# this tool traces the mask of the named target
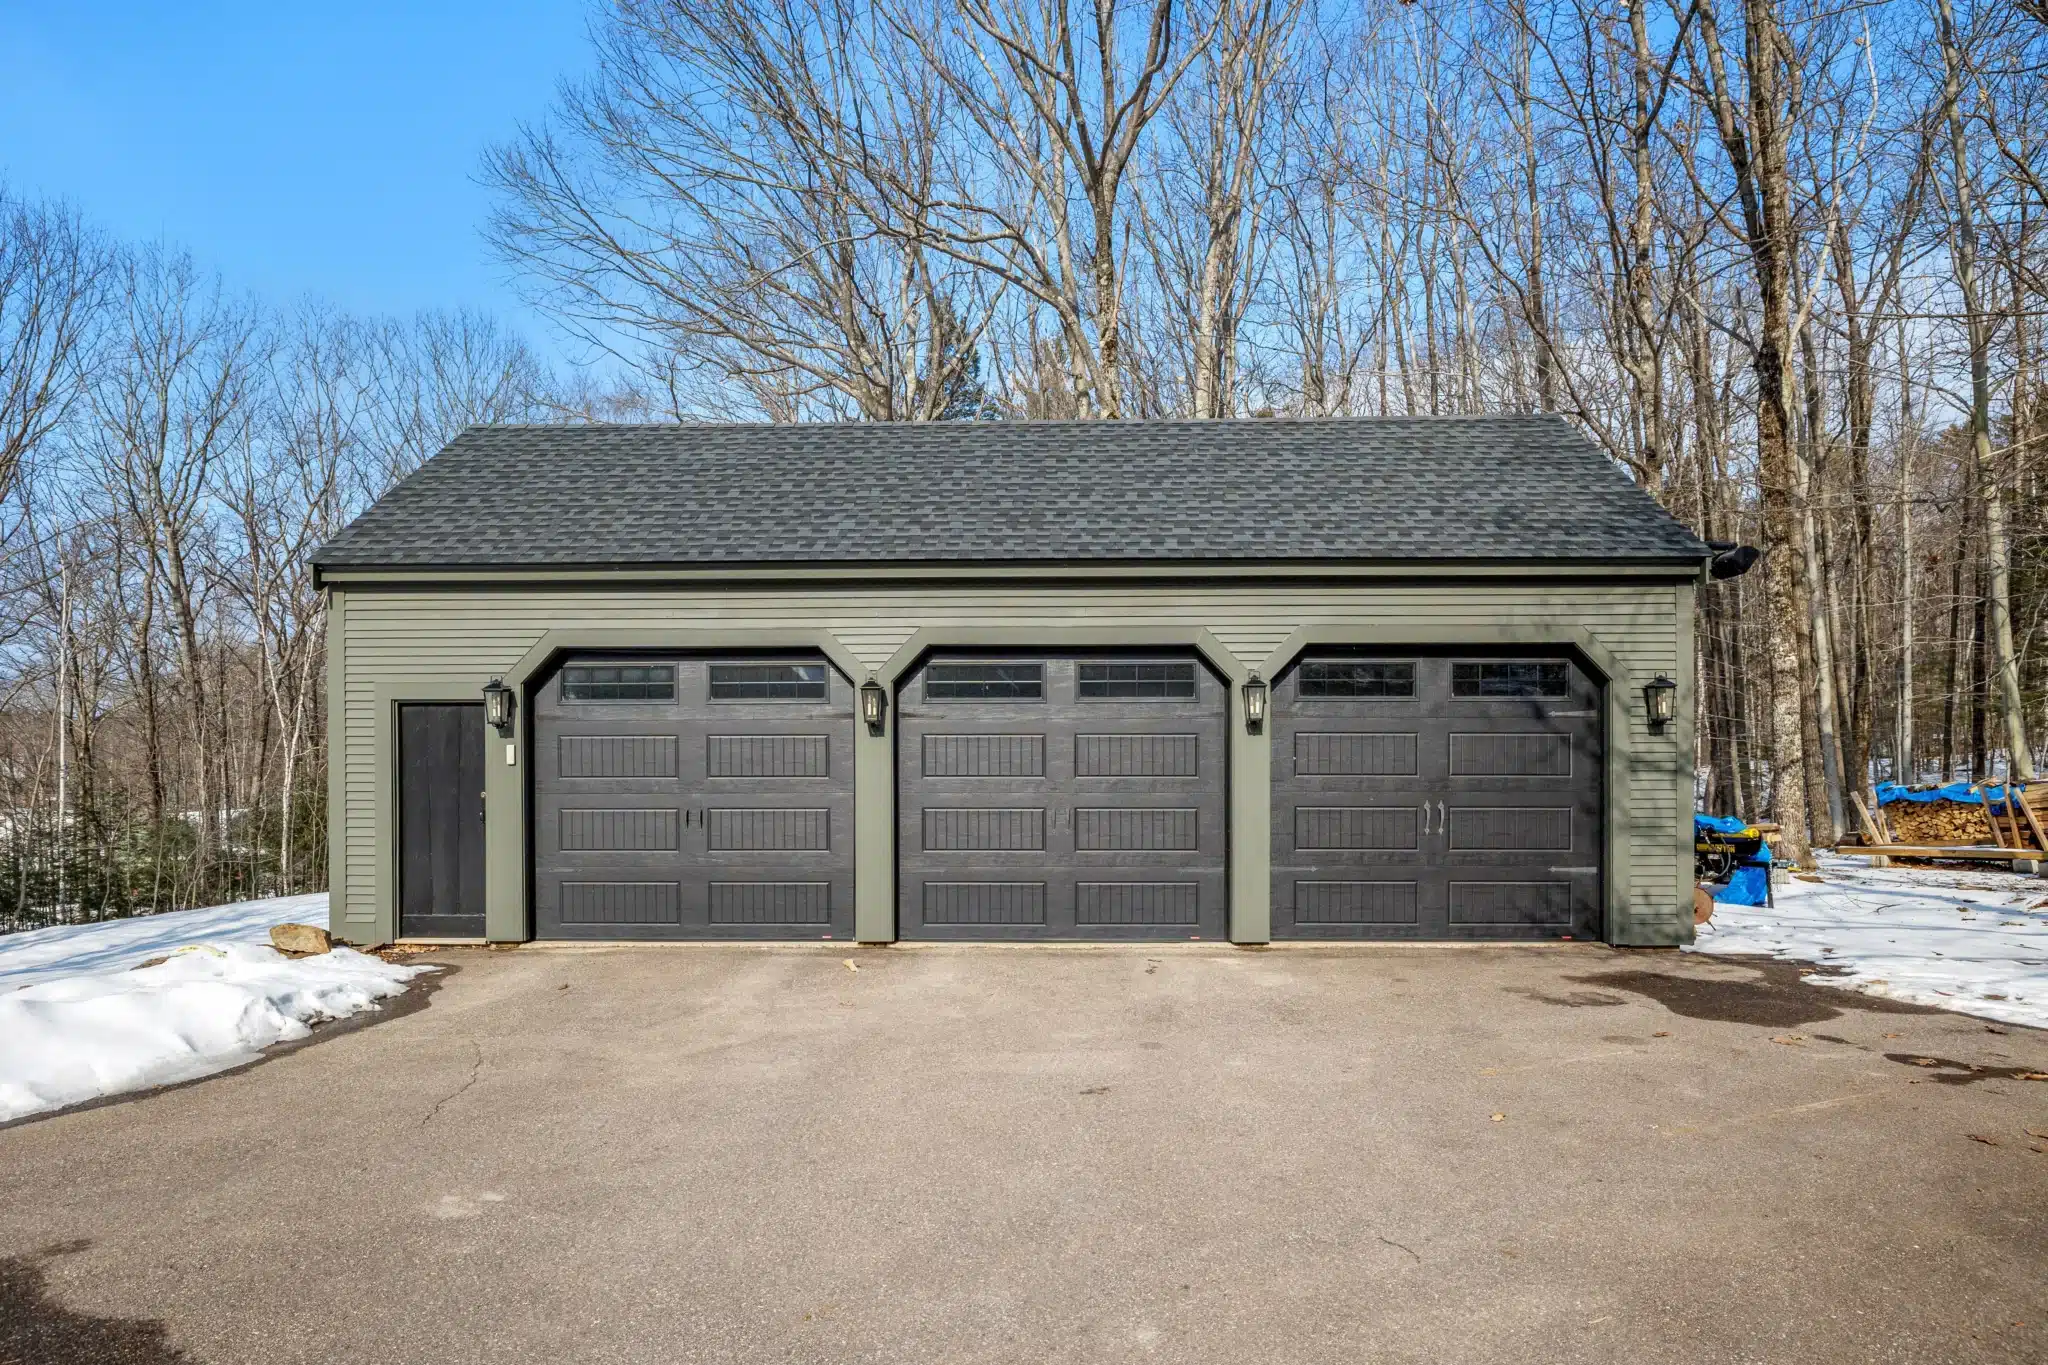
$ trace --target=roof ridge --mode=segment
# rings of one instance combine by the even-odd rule
[[[1113,429],[1175,426],[1224,427],[1235,425],[1329,425],[1399,423],[1433,424],[1495,421],[1568,423],[1567,414],[1547,411],[1532,413],[1354,414],[1323,415],[1279,414],[1268,416],[1240,415],[1224,418],[1007,418],[984,420],[877,421],[851,419],[795,422],[593,421],[569,419],[547,422],[509,422],[475,423],[461,428],[457,435],[483,431],[742,431],[870,430],[911,431],[936,430],[992,431],[1037,428]]]

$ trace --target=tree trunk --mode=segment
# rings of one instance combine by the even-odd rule
[[[1975,188],[1968,162],[1964,116],[1961,106],[1962,58],[1956,35],[1951,0],[1937,0],[1938,29],[1944,64],[1944,104],[1953,169],[1954,269],[1965,312],[1970,358],[1971,390],[1970,423],[1985,543],[1984,625],[2011,773],[2024,781],[2036,777],[2028,741],[2011,616],[2011,564],[2002,479],[1994,458],[1990,426],[1990,378],[1991,320],[1985,315],[1977,272],[1979,246],[1975,215]]]

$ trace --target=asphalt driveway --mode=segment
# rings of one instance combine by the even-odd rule
[[[211,1081],[0,1130],[0,1362],[393,1362],[1570,1361],[2039,1361],[2048,1358],[2048,1138],[2046,1035],[1803,986],[1791,970],[1592,948],[1237,949],[1201,946],[1113,948],[927,947],[861,951],[821,946],[455,952],[424,1006]]]

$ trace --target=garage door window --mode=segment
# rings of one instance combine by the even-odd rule
[[[1303,698],[1346,699],[1359,698],[1413,698],[1415,691],[1415,665],[1410,662],[1358,661],[1305,661],[1300,668],[1299,693]]]
[[[1169,699],[1192,700],[1196,695],[1195,665],[1191,662],[1097,662],[1080,664],[1078,672],[1078,696],[1088,699]]]
[[[675,697],[675,670],[669,665],[607,665],[603,666],[570,666],[563,669],[561,691],[565,701],[609,702],[672,701]]]
[[[1044,689],[1043,666],[1035,663],[967,664],[931,664],[925,671],[924,694],[926,701],[1017,701],[1042,699]]]
[[[709,696],[715,701],[825,701],[828,696],[826,670],[823,664],[749,664],[715,665],[709,667]]]
[[[1562,662],[1526,661],[1480,662],[1453,664],[1452,693],[1458,698],[1558,698],[1569,694],[1569,666]]]

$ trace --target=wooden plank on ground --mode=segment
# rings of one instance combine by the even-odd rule
[[[1908,858],[2001,861],[2041,857],[2040,851],[2028,848],[2011,848],[1995,847],[1883,844],[1862,848],[1858,852]]]

